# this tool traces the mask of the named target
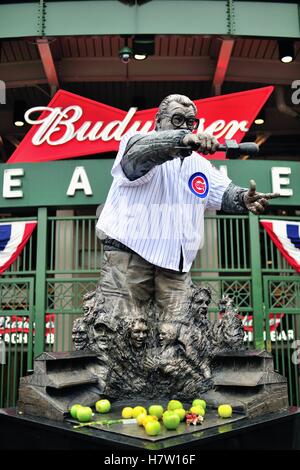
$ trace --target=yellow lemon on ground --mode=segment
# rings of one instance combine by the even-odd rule
[[[137,406],[133,408],[133,415],[132,413],[133,418],[137,418],[138,415],[142,413],[143,413],[147,414],[147,410],[143,407],[141,406]]]
[[[231,405],[227,404],[223,404],[218,407],[218,413],[221,418],[228,418],[232,416],[232,410],[233,412]]]
[[[127,419],[129,419],[133,417],[133,408],[131,407],[125,407],[124,409],[123,407],[122,414],[122,418]]]
[[[144,419],[145,419],[147,415],[144,413],[139,414],[136,418],[137,422],[139,426],[143,426],[144,424]]]
[[[147,415],[143,420],[143,426],[145,427],[148,423],[158,421],[158,418],[155,416]]]

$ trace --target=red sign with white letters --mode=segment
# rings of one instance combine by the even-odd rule
[[[33,125],[7,163],[30,162],[42,162],[99,154],[118,150],[120,140],[126,132],[132,129],[145,132],[153,129],[157,108],[138,111],[134,108],[130,108],[127,112],[68,92],[60,89],[52,99],[47,107],[39,106],[28,110],[25,115],[25,120]],[[198,132],[204,132],[214,135],[222,143],[227,139],[234,139],[239,143],[250,127],[257,114],[272,92],[274,87],[270,86],[253,90],[220,96],[194,101],[198,109],[198,117],[200,121]],[[218,152],[208,158],[219,159],[225,159],[225,153]],[[37,112],[41,114],[37,118]]]

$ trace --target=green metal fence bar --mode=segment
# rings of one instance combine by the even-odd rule
[[[241,269],[240,256],[240,245],[239,228],[239,222],[236,218],[234,221],[235,225],[235,233],[237,244],[236,243],[237,249],[237,269],[239,270]]]
[[[34,323],[35,313],[35,307],[32,307],[31,315],[29,317],[29,326],[28,341],[28,345],[27,364],[27,370],[31,370],[33,367],[33,347],[34,343],[33,336]]]
[[[47,208],[38,208],[38,220],[37,251],[36,287],[36,295],[35,326],[36,330],[35,335],[34,353],[35,357],[44,351],[45,316],[46,284],[46,266],[47,244]]]
[[[79,254],[79,220],[76,220],[75,237],[75,272],[78,271],[79,261],[78,262]]]
[[[91,221],[89,218],[88,223],[88,249],[87,266],[90,271],[92,269],[91,264],[91,250],[92,252],[91,243],[92,238],[91,233]]]
[[[295,398],[296,398],[295,402],[296,406],[300,406],[299,384],[300,369],[300,366],[295,360],[293,363],[293,368],[295,380]],[[294,332],[296,332],[296,336],[295,340],[299,342],[300,337],[298,329],[295,322],[295,314],[292,318],[292,327]],[[298,323],[299,321],[300,317],[299,319],[298,317]]]
[[[261,272],[260,249],[259,236],[258,238],[259,228],[259,222],[257,217],[251,213],[249,213],[249,234],[251,249],[251,254],[250,252],[251,260],[252,286],[253,319],[254,327],[254,337],[255,347],[258,349],[264,349],[263,320],[263,300],[262,285]]]

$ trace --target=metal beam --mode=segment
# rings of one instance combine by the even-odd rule
[[[213,80],[213,89],[215,95],[220,95],[222,86],[225,79],[229,63],[234,45],[234,40],[229,39],[227,40],[223,40],[221,46],[216,67]]]
[[[234,2],[234,24],[228,24],[228,4],[233,2],[222,0],[215,1],[175,0],[158,0],[139,5],[128,5],[112,0],[74,1],[47,2],[47,13],[43,15],[43,23],[39,18],[39,2],[0,5],[0,38],[40,36],[42,31],[45,36],[128,34],[213,34],[220,35],[235,34],[239,36],[283,37],[300,38],[298,5],[287,2],[278,3],[249,1]],[[187,17],[189,21],[182,21]],[[232,19],[232,11],[229,17]]]
[[[279,60],[269,60],[236,58],[232,58],[228,68],[226,80],[230,81],[234,81],[258,83],[267,83],[277,85],[282,84],[292,86],[290,84],[300,76],[300,62],[295,61],[289,64],[284,64]]]
[[[77,58],[63,59],[55,64],[60,71],[60,83],[66,82],[137,81],[213,81],[215,70],[215,61],[207,57],[152,57],[144,61],[131,61],[128,65],[124,64],[117,58]],[[283,65],[280,61],[272,60],[244,59],[232,57],[227,70],[226,81],[234,81],[247,83],[278,84],[289,85],[300,76],[300,62],[295,62]],[[0,63],[0,78],[5,81],[7,88],[22,87],[48,83],[45,77],[43,66],[40,61],[29,61],[25,62]]]
[[[21,62],[0,63],[0,75],[1,79],[5,82],[7,88],[13,88],[31,86],[38,84],[47,84],[47,82],[41,61],[25,61]]]
[[[37,39],[37,45],[42,62],[43,66],[51,91],[51,95],[53,95],[55,91],[59,88],[59,82],[53,58],[48,39],[47,38]]]

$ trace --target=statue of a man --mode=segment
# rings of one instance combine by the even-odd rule
[[[117,300],[121,298],[131,301],[144,303],[153,298],[160,310],[171,311],[175,316],[181,309],[190,286],[190,268],[199,248],[204,244],[204,209],[219,210],[237,214],[251,212],[258,214],[264,211],[270,198],[278,196],[274,193],[268,194],[256,193],[255,182],[251,181],[249,190],[237,186],[225,175],[219,171],[204,157],[195,152],[196,150],[205,155],[218,151],[219,143],[213,136],[196,132],[199,123],[195,104],[186,96],[174,94],[166,97],[160,104],[155,123],[155,130],[148,133],[135,132],[127,133],[123,138],[112,170],[113,182],[97,224],[97,232],[105,234],[101,287],[105,297]]]

